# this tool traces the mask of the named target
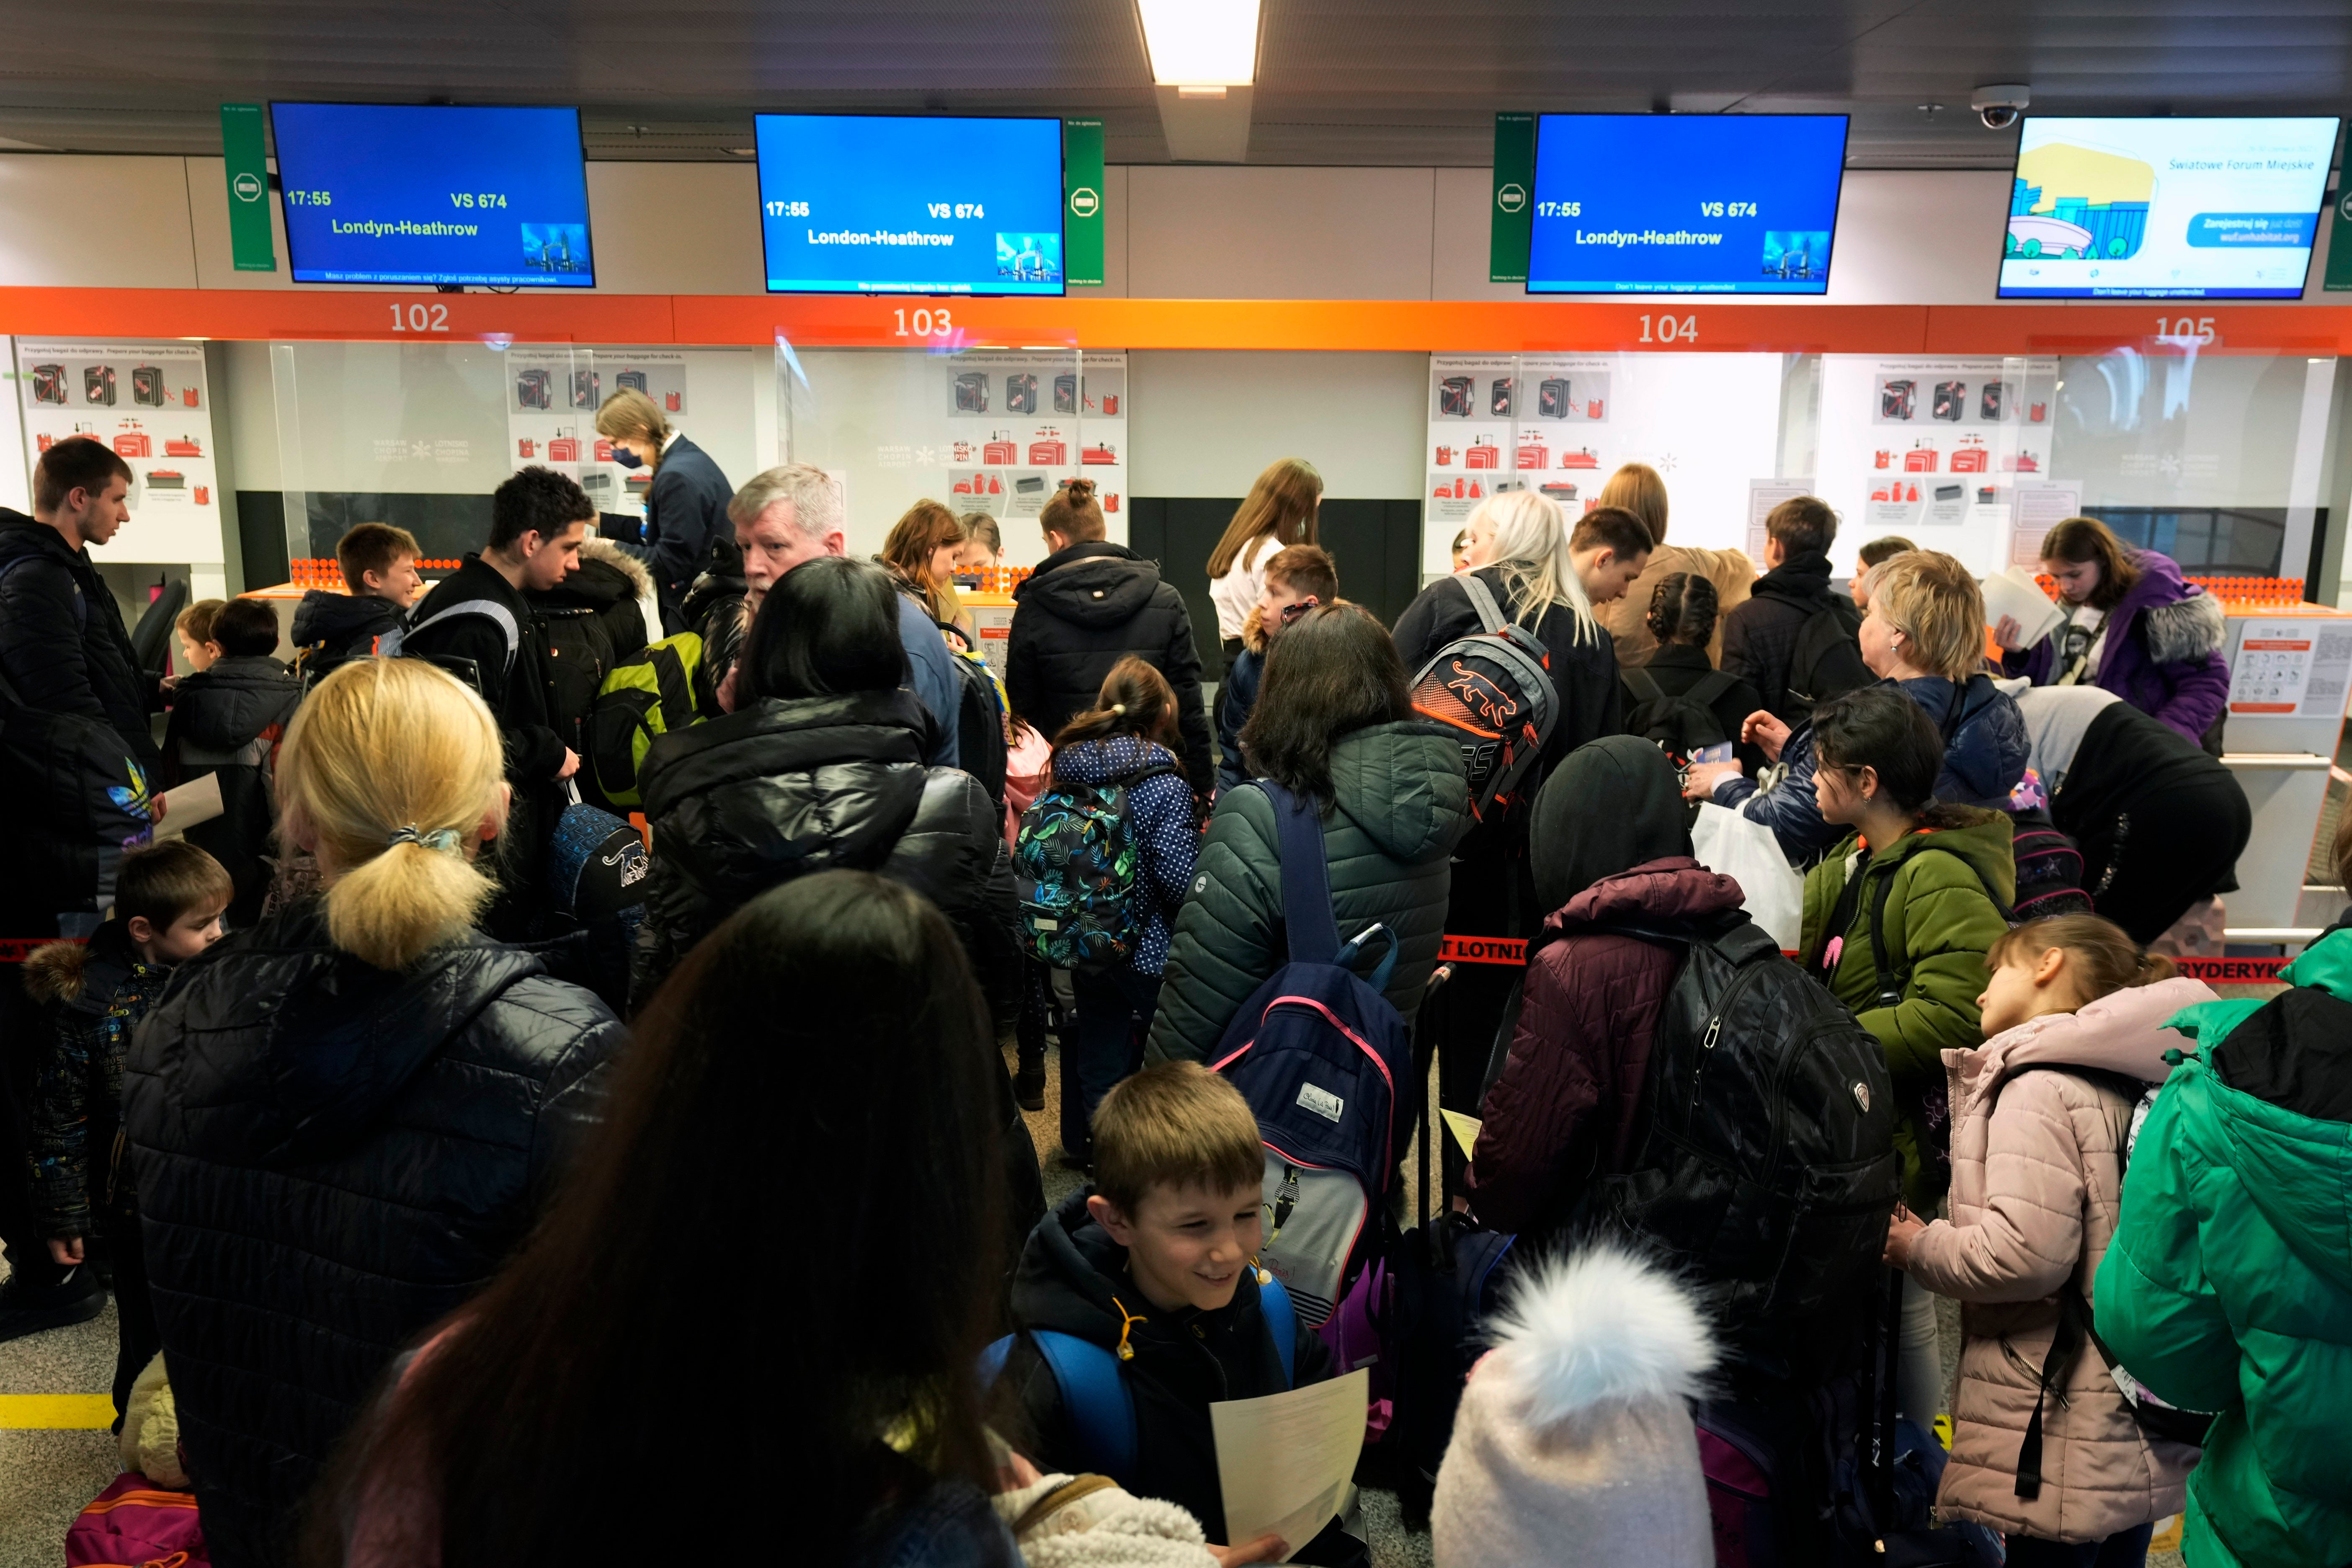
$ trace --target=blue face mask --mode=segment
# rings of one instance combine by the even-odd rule
[[[644,467],[644,460],[635,451],[616,444],[614,447],[612,460],[617,465],[626,469],[635,469]]]

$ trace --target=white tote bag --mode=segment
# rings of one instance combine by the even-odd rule
[[[1734,878],[1743,889],[1745,911],[1771,935],[1784,951],[1796,951],[1801,939],[1803,878],[1787,863],[1772,830],[1734,810],[1708,802],[1702,804],[1692,834],[1695,858],[1713,871]]]

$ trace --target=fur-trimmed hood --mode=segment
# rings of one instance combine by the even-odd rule
[[[45,1006],[81,999],[89,954],[86,943],[77,941],[58,941],[35,949],[24,962],[24,986],[29,998]]]
[[[655,595],[655,584],[649,573],[642,563],[623,550],[614,542],[592,534],[583,541],[580,552],[583,561],[602,563],[622,573],[629,579],[633,597],[645,598]]]
[[[2158,665],[2177,663],[2202,657],[2220,649],[2225,634],[2225,612],[2221,601],[2212,595],[2194,590],[2189,595],[2172,603],[2153,606],[2144,611],[2145,638],[2150,658]]]

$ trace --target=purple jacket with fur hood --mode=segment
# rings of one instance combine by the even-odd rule
[[[2198,743],[2225,707],[2231,673],[2220,649],[2226,627],[2221,601],[2185,581],[2176,562],[2160,552],[2143,549],[2134,553],[2140,577],[2105,617],[2105,638],[2093,682]],[[2001,661],[2008,676],[2024,676],[2036,687],[2053,683],[2058,647],[2054,634],[2031,648],[2006,654]]]
[[[2137,1098],[2116,1079],[2041,1068],[2090,1068],[2153,1083],[2169,1075],[2161,1053],[2186,1041],[2163,1025],[2181,1008],[2213,996],[2199,980],[2173,978],[2114,993],[2071,1014],[2047,1014],[2000,1033],[1973,1050],[1946,1049],[1953,1113],[1951,1220],[1933,1222],[1915,1238],[1908,1271],[1922,1287],[1961,1301],[1963,1333],[1951,1457],[1939,1486],[1938,1508],[1999,1530],[2056,1542],[2085,1543],[2180,1510],[2195,1450],[2150,1440],[2131,1415],[2095,1347],[2085,1347],[2066,1383],[2065,1401],[2043,1406],[2042,1489],[2032,1501],[2015,1496],[2016,1464],[2059,1316],[2058,1292],[2074,1288],[2087,1300],[2118,1221],[2126,1138]]]

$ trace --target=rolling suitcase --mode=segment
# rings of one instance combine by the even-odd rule
[[[521,409],[551,409],[551,374],[546,369],[528,368],[517,373],[516,386],[518,405]]]
[[[1009,437],[1009,432],[998,434],[983,444],[982,459],[984,463],[1011,465],[1018,461],[1018,444]]]
[[[1077,413],[1077,378],[1075,373],[1065,373],[1055,375],[1053,385],[1053,411],[1058,416],[1071,416]]]
[[[1916,382],[1906,379],[1884,382],[1881,386],[1881,417],[1889,420],[1907,421],[1915,417]]]
[[[1545,378],[1538,385],[1538,416],[1552,419],[1568,418],[1573,405],[1570,382],[1565,378]]]
[[[961,413],[984,413],[989,410],[991,377],[982,373],[961,373],[954,378],[954,398],[956,411]]]
[[[577,410],[593,410],[601,402],[601,375],[593,370],[573,371],[571,379],[571,406]]]
[[[141,364],[133,367],[131,373],[132,396],[134,405],[154,407],[163,406],[169,393],[164,384],[164,374],[161,367],[152,364]]]
[[[97,364],[84,367],[84,388],[86,404],[111,407],[117,401],[116,374],[110,364]]]
[[[1922,445],[1904,454],[1903,468],[1906,472],[1936,472],[1938,467],[1938,452],[1932,445]]]
[[[1979,417],[1988,422],[1998,422],[2008,416],[2011,390],[2009,384],[2003,381],[1990,381],[1983,385],[1979,401]]]
[[[1440,382],[1439,402],[1441,416],[1467,418],[1474,414],[1475,382],[1467,376],[1449,376]]]
[[[151,437],[144,430],[130,429],[113,437],[112,447],[119,457],[144,458],[152,456]]]
[[[1492,469],[1499,467],[1499,448],[1481,439],[1467,448],[1464,455],[1465,468]]]
[[[1523,441],[1517,447],[1515,454],[1515,467],[1521,470],[1539,470],[1549,467],[1549,449],[1541,444]]]
[[[1034,414],[1037,411],[1037,378],[1034,374],[1020,373],[1007,375],[1005,384],[1006,412]]]
[[[1954,452],[1948,469],[1953,473],[1986,473],[1988,467],[1988,453],[1979,442],[1962,447]]]
[[[616,390],[625,389],[633,390],[642,395],[651,395],[646,372],[639,370],[625,370],[615,374]]]
[[[567,431],[549,440],[547,457],[551,462],[577,462],[580,458],[580,443],[576,437]]]
[[[1034,465],[1052,467],[1066,466],[1068,459],[1067,443],[1060,438],[1057,432],[1048,431],[1044,433],[1045,437],[1033,442],[1028,448],[1028,461]]]
[[[32,366],[34,401],[37,403],[63,405],[68,403],[65,368],[62,364],[46,363]]]
[[[1967,383],[1948,380],[1936,384],[1931,409],[1931,418],[1957,423],[1964,416],[1967,405]]]
[[[1510,377],[1496,378],[1491,384],[1490,412],[1493,417],[1507,418],[1512,416],[1515,405],[1515,383]]]

